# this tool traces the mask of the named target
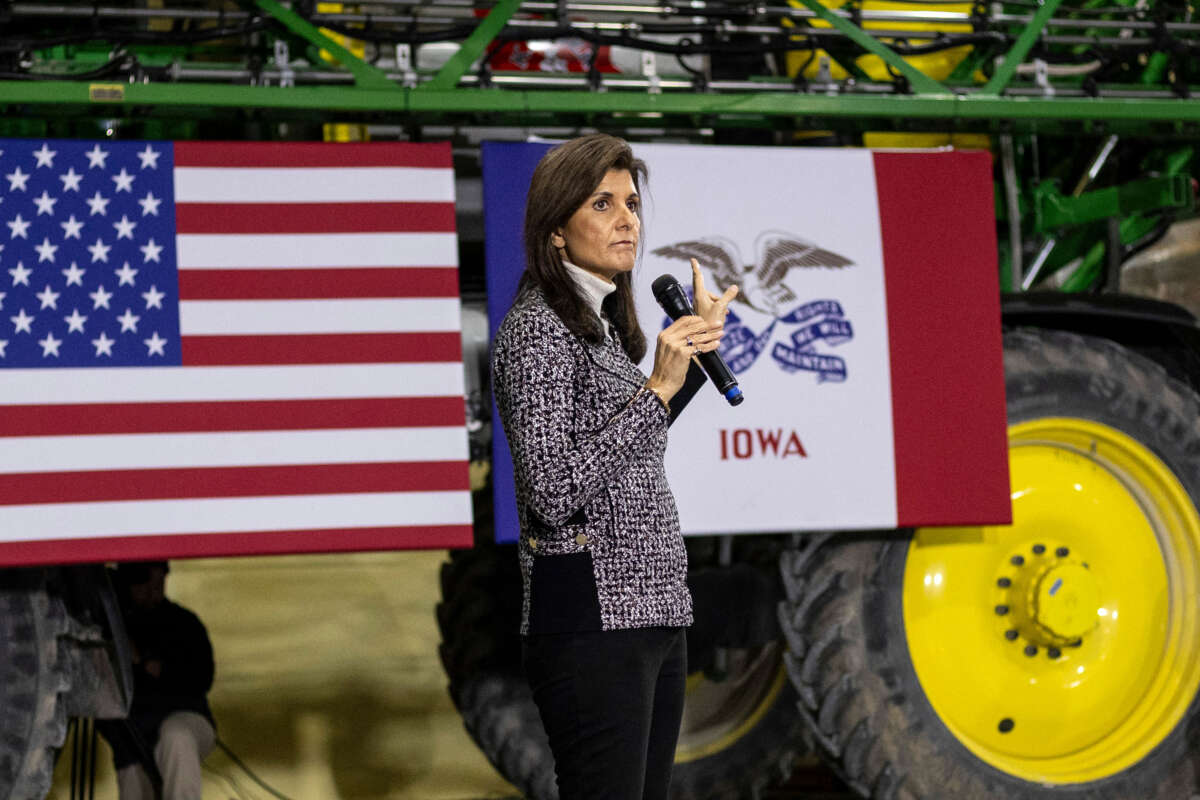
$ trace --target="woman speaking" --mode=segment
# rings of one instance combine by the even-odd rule
[[[706,378],[691,357],[719,347],[726,307],[737,287],[719,298],[707,292],[693,260],[697,316],[682,316],[658,334],[650,377],[638,369],[647,342],[637,323],[631,280],[641,235],[639,187],[646,181],[646,168],[622,139],[600,134],[571,140],[549,151],[535,169],[528,194],[524,234],[526,265],[515,302],[498,330],[493,349],[494,391],[513,457],[520,525],[519,556],[523,577],[523,664],[552,748],[561,800],[654,800],[667,797],[683,706],[686,665],[685,627],[692,622],[691,598],[686,584],[687,558],[674,500],[663,469],[668,426]]]

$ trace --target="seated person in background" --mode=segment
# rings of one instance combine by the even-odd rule
[[[201,762],[215,746],[215,725],[206,697],[214,678],[213,652],[205,627],[194,613],[165,598],[165,581],[169,565],[163,562],[120,563],[114,575],[133,655],[134,690],[129,720],[104,721],[96,725],[113,748],[120,800],[156,800],[153,784],[140,759],[152,755],[162,780],[162,800],[201,800]]]

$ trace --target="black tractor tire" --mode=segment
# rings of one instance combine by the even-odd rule
[[[69,622],[65,607],[58,597],[47,592],[41,570],[0,570],[0,800],[42,800],[51,788],[56,754],[63,744],[67,730],[67,718],[62,695],[69,689],[69,675],[58,637],[68,630]]]
[[[479,545],[469,550],[453,551],[441,570],[442,601],[437,607],[437,617],[442,639],[439,652],[449,682],[448,691],[470,736],[495,768],[526,797],[541,800],[557,797],[552,754],[520,663],[521,578],[515,546]]]
[[[1118,773],[1090,782],[1050,784],[1029,782],[995,768],[971,753],[938,717],[919,682],[908,647],[902,599],[903,583],[912,530],[867,534],[815,534],[781,557],[781,570],[787,596],[777,609],[790,652],[785,655],[788,673],[801,698],[800,709],[809,739],[829,765],[862,797],[889,800],[1189,800],[1195,796],[1200,768],[1200,702],[1194,696],[1180,722],[1144,758]],[[1004,335],[1007,400],[1010,424],[1047,417],[1071,417],[1110,425],[1153,451],[1173,472],[1194,502],[1200,493],[1200,397],[1157,364],[1107,340],[1055,331],[1024,329]],[[972,681],[972,664],[963,663],[962,681]],[[1087,720],[1066,720],[1062,724],[1087,725]]]
[[[730,651],[733,663],[752,663],[757,661],[778,676],[778,683],[768,688],[754,670],[736,671],[727,679],[713,684],[718,689],[745,676],[756,695],[766,688],[768,693],[757,698],[759,705],[752,714],[740,713],[724,718],[724,724],[741,723],[735,731],[727,734],[720,749],[702,758],[676,763],[672,771],[671,800],[760,800],[770,788],[783,783],[791,776],[797,756],[808,750],[802,744],[800,719],[795,710],[797,696],[783,673],[781,644],[773,643],[762,648]],[[688,739],[687,718],[680,745],[685,745]],[[697,690],[688,702],[696,703]],[[750,716],[755,718],[752,724],[745,724]]]
[[[442,601],[436,610],[442,637],[440,653],[449,681],[449,691],[469,734],[495,768],[530,800],[558,800],[552,755],[537,710],[520,665],[521,578],[514,546],[481,544],[470,550],[452,552],[441,573]],[[768,787],[788,777],[800,743],[794,691],[784,680],[767,696],[771,705],[761,704],[749,724],[738,726],[736,735],[725,737],[719,750],[674,766],[671,793],[673,800],[757,800]],[[773,655],[775,668],[781,671],[778,643],[765,656]]]

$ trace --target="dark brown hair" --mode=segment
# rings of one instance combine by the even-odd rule
[[[591,195],[610,169],[628,170],[638,193],[647,176],[646,164],[635,156],[625,140],[606,134],[593,134],[571,140],[555,147],[540,160],[533,174],[527,198],[524,229],[526,268],[520,282],[519,293],[533,286],[540,289],[550,306],[572,332],[590,343],[601,343],[604,335],[601,322],[584,301],[551,240],[552,234],[565,226],[572,215]],[[630,273],[620,273],[613,278],[617,288],[605,298],[602,308],[616,330],[624,350],[634,362],[639,362],[646,352],[646,339],[637,321]],[[641,220],[640,204],[637,214]]]

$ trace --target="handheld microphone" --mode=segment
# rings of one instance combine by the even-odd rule
[[[735,378],[717,351],[698,353],[696,358],[714,385],[731,405],[735,406],[743,402],[744,396]],[[663,274],[652,283],[652,291],[656,300],[671,319],[675,320],[683,316],[695,314],[684,291],[675,277],[669,274]]]

